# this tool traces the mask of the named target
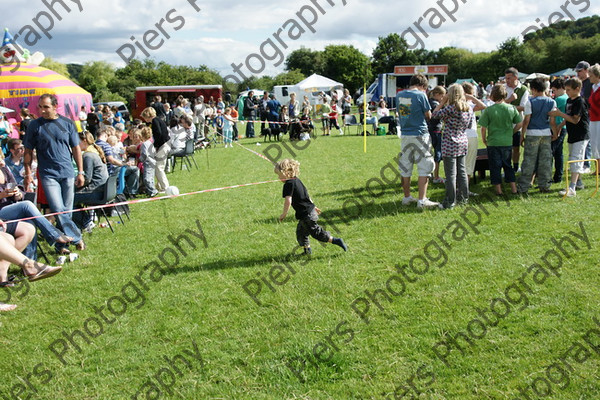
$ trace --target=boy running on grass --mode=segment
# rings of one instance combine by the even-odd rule
[[[309,235],[322,242],[327,242],[337,245],[347,252],[347,247],[342,238],[335,238],[328,232],[318,225],[318,216],[322,211],[315,206],[310,197],[306,188],[302,182],[298,177],[300,162],[290,159],[284,159],[276,164],[274,170],[284,184],[283,189],[284,205],[283,212],[279,218],[280,222],[284,220],[289,210],[290,206],[294,208],[298,222],[296,233],[298,244],[304,248],[304,254],[308,255],[312,254],[309,238]]]
[[[566,92],[569,97],[566,106],[566,114],[557,109],[551,111],[549,115],[555,117],[561,117],[565,119],[558,127],[559,130],[566,125],[568,133],[569,161],[574,160],[581,160],[585,158],[584,155],[589,138],[589,120],[587,107],[585,102],[580,95],[582,83],[578,78],[573,78],[565,81],[565,86]],[[580,175],[583,171],[583,162],[570,164],[571,177],[568,190],[563,190],[558,193],[562,196],[566,195],[572,197],[576,196],[576,188]]]

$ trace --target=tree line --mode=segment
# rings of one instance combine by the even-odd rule
[[[508,38],[493,51],[475,53],[469,50],[455,47],[446,47],[433,51],[423,49],[411,50],[397,32],[379,38],[370,58],[351,45],[328,45],[321,51],[303,47],[290,53],[285,60],[285,72],[273,77],[269,76],[251,77],[238,84],[224,80],[218,72],[203,64],[197,67],[173,65],[152,59],[134,60],[121,69],[103,61],[93,61],[83,65],[71,64],[65,65],[48,58],[42,65],[70,78],[92,94],[95,101],[128,101],[134,98],[135,88],[139,86],[155,86],[221,84],[234,95],[248,88],[256,88],[270,90],[276,85],[292,85],[314,73],[326,76],[344,84],[352,93],[364,85],[369,85],[379,73],[392,73],[395,65],[414,65],[449,64],[448,83],[460,78],[472,78],[481,82],[495,81],[508,66],[513,66],[523,72],[539,72],[548,74],[567,68],[572,68],[581,60],[592,62],[600,61],[600,16],[592,16],[573,21],[563,21],[525,35],[523,43],[517,38]]]

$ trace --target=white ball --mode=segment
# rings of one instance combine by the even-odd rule
[[[173,195],[178,195],[180,194],[179,189],[175,186],[170,186],[166,189],[165,193],[170,196]]]

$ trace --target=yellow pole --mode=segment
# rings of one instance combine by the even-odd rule
[[[363,89],[363,127],[364,147],[364,153],[367,153],[367,134],[366,136],[367,130],[366,126],[367,124],[366,120],[367,118],[366,114],[367,104],[366,82],[365,82]]]

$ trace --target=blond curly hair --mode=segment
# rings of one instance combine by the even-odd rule
[[[298,161],[291,159],[285,159],[280,161],[275,164],[275,169],[274,169],[276,173],[280,173],[286,177],[286,178],[290,179],[294,178],[298,176],[299,172],[300,163]]]

